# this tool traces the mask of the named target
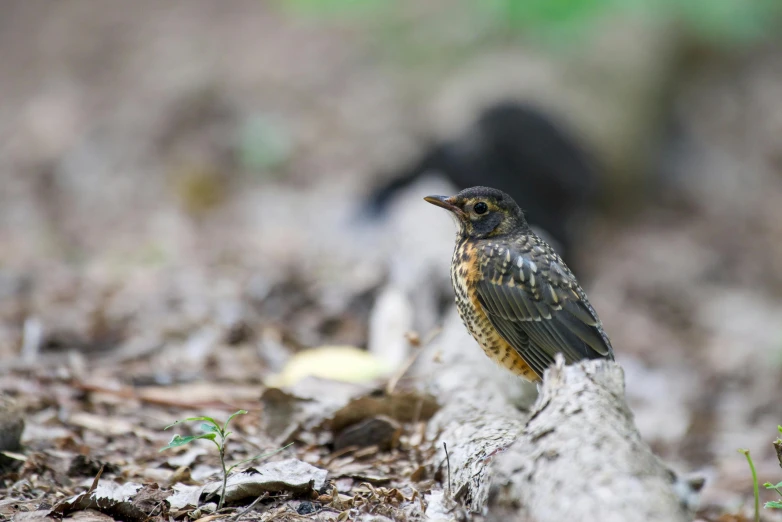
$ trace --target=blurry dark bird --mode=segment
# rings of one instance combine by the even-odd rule
[[[522,205],[531,224],[542,229],[558,243],[560,254],[567,258],[573,241],[572,227],[596,201],[598,176],[586,154],[572,137],[539,110],[531,106],[513,102],[502,102],[485,110],[467,133],[457,139],[433,145],[417,160],[371,194],[368,206],[369,213],[377,216],[381,214],[397,192],[426,173],[433,171],[441,173],[459,189],[477,185],[489,185],[509,193]]]
[[[521,209],[510,196],[498,190],[485,187],[467,188],[452,197],[430,196],[423,198],[428,202],[448,210],[456,217],[459,229],[451,267],[451,276],[458,312],[468,330],[490,358],[510,371],[531,381],[540,380],[546,368],[553,364],[557,353],[562,353],[568,364],[584,359],[606,358],[614,359],[611,344],[596,313],[574,276],[558,254],[530,229]]]

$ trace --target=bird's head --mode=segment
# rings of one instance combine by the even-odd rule
[[[528,227],[522,211],[511,197],[505,193],[496,189],[485,187],[470,187],[451,197],[441,196],[425,196],[425,201],[450,211],[457,219],[460,236],[479,239],[507,234],[524,229]]]

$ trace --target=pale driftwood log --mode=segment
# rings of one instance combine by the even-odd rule
[[[429,375],[444,406],[429,423],[429,434],[438,449],[437,470],[447,490],[443,498],[432,497],[427,513],[434,519],[455,520],[460,509],[484,515],[486,520],[550,522],[618,522],[639,521],[681,522],[693,519],[679,481],[654,455],[641,439],[624,398],[624,377],[620,365],[606,361],[586,361],[569,367],[560,362],[548,371],[535,404],[526,413],[516,408],[506,392],[520,384],[496,373],[497,368],[482,363],[461,347],[485,357],[476,346],[464,346],[470,341],[454,333],[455,327],[449,324],[439,349],[443,351],[439,365],[425,357],[418,369]],[[450,487],[445,453],[443,443],[447,443],[450,465]],[[459,348],[446,344],[457,341]]]

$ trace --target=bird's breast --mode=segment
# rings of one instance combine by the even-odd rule
[[[475,244],[468,240],[461,240],[456,246],[452,260],[451,277],[455,295],[455,301],[459,315],[469,332],[489,357],[502,366],[530,380],[534,380],[538,378],[534,372],[524,361],[513,347],[501,337],[491,323],[478,299],[477,284],[482,277],[481,264]]]
[[[480,276],[476,247],[470,241],[463,241],[458,242],[454,252],[451,269],[451,277],[454,290],[456,303],[460,316],[470,332],[477,339],[476,332],[479,332],[479,325],[482,321],[481,315],[485,316],[480,307],[475,289],[475,284]]]

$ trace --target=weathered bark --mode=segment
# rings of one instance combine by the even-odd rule
[[[539,396],[530,410],[524,413],[513,406],[505,392],[509,384],[497,377],[493,369],[454,349],[436,371],[424,360],[422,371],[435,372],[434,384],[444,405],[430,422],[429,433],[438,448],[438,471],[446,490],[445,507],[453,503],[497,521],[573,522],[680,521],[692,520],[680,480],[657,459],[641,439],[624,398],[624,377],[620,366],[610,361],[587,361],[567,367],[561,362],[547,371]],[[442,512],[443,506],[432,506],[431,514]],[[459,344],[478,352],[477,347],[465,346],[463,337]],[[448,460],[450,465],[450,499],[449,491]],[[448,459],[442,444],[447,443]],[[444,343],[441,349],[451,351]]]

